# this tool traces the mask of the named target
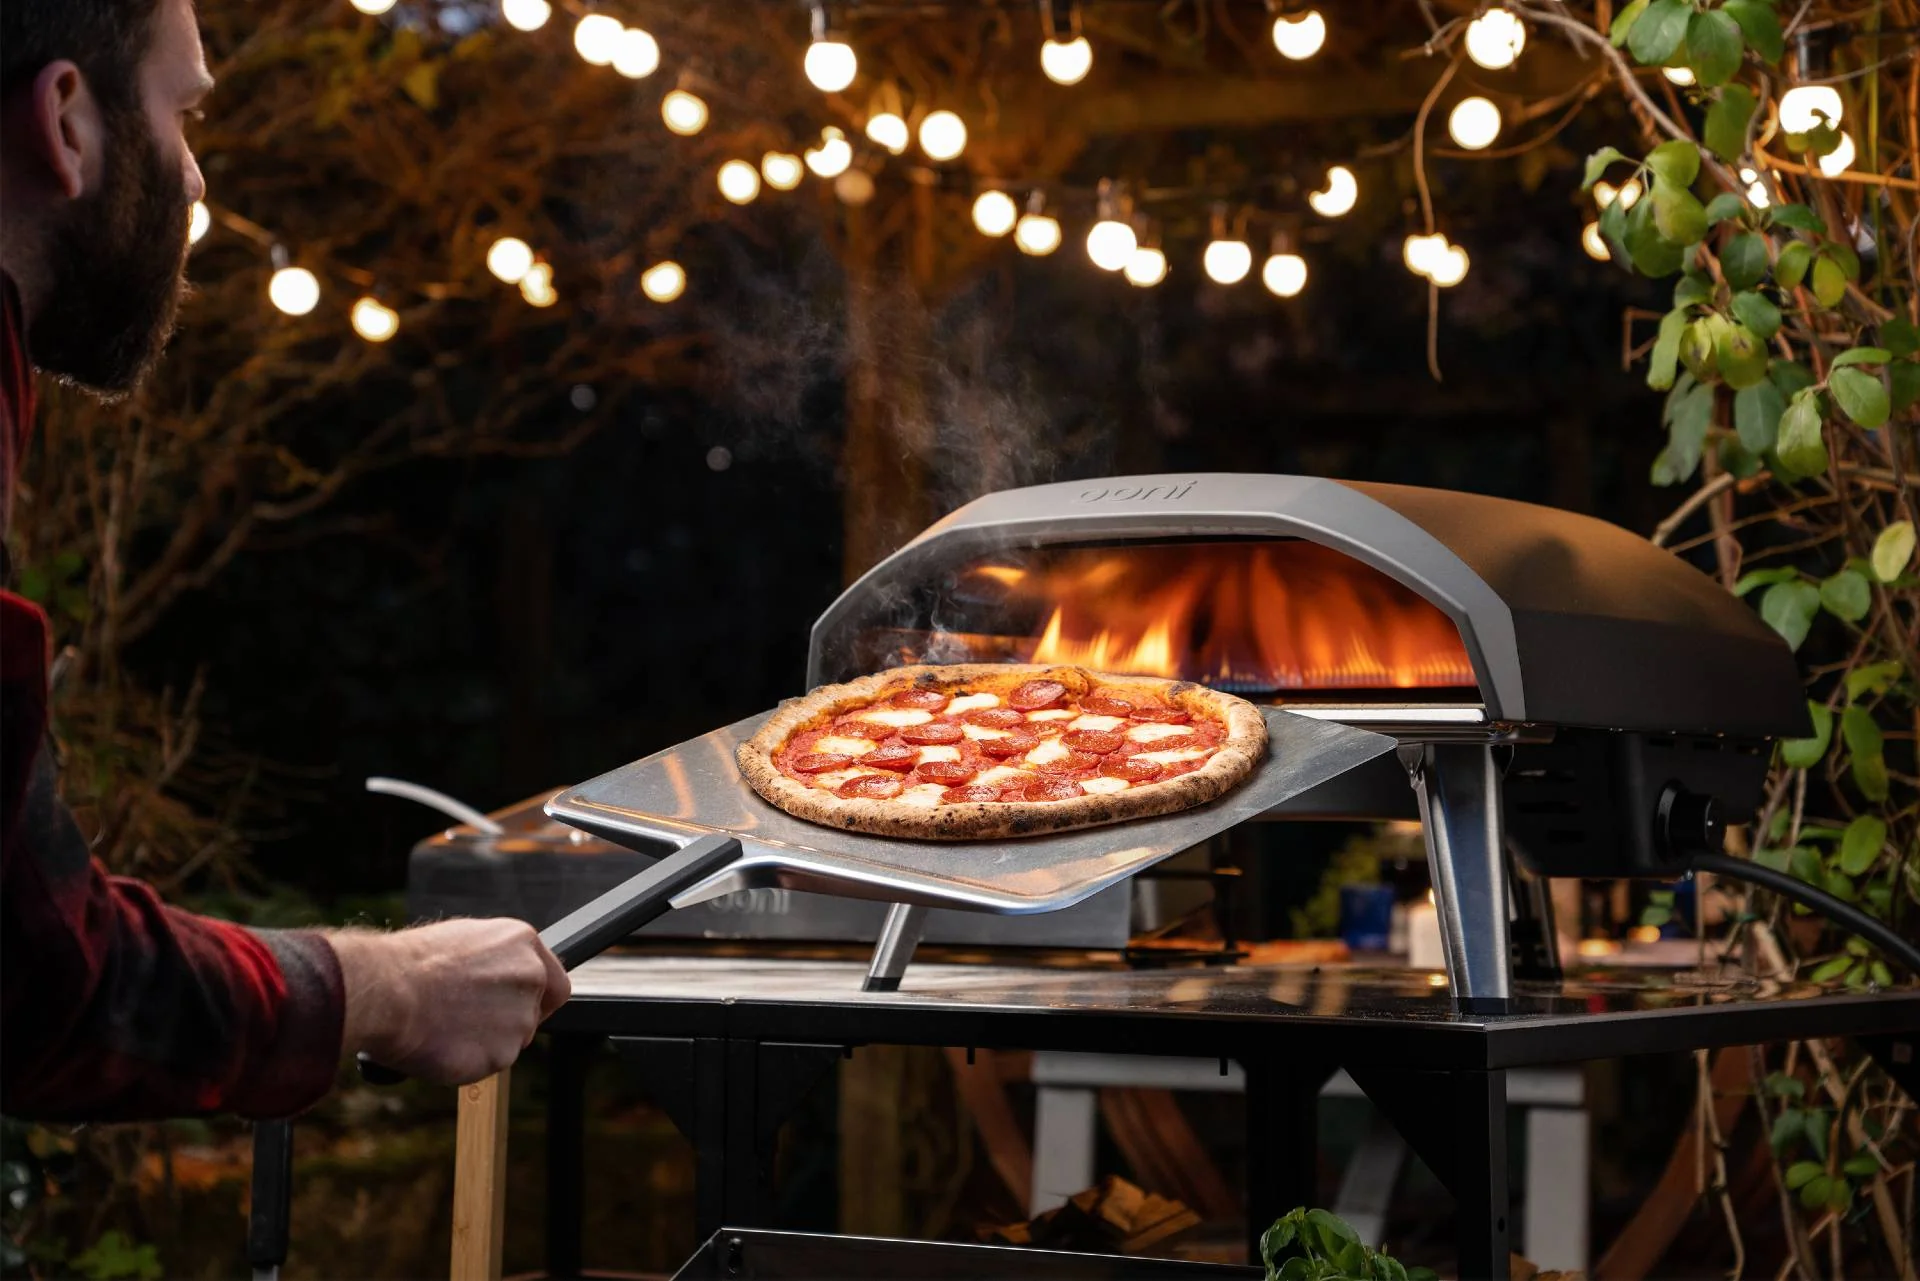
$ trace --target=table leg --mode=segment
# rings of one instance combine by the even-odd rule
[[[1459,1274],[1463,1281],[1504,1281],[1509,1276],[1510,1252],[1506,1080],[1505,1070],[1448,1072],[1443,1078],[1452,1122],[1455,1165],[1456,1232]]]
[[[579,1277],[583,1264],[584,1173],[584,1097],[588,1064],[599,1038],[587,1036],[553,1035],[549,1042],[546,1148],[546,1273],[552,1279]]]
[[[460,1089],[457,1112],[451,1270],[452,1281],[500,1281],[502,1274],[508,1120],[508,1093],[509,1069]]]
[[[1293,1208],[1317,1206],[1318,1143],[1317,1118],[1319,1092],[1331,1069],[1292,1059],[1282,1062],[1245,1060],[1247,1113],[1247,1231],[1250,1261],[1259,1261],[1259,1239],[1272,1222]]]

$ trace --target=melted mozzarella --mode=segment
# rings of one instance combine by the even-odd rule
[[[1165,765],[1200,759],[1208,755],[1205,749],[1180,749],[1136,754],[1137,758]]]
[[[1091,714],[1086,714],[1080,716],[1069,725],[1068,729],[1080,731],[1093,731],[1110,732],[1125,723],[1125,719],[1121,717]]]
[[[835,736],[828,735],[817,740],[813,750],[823,753],[859,757],[876,750],[877,745],[874,741],[862,738]]]
[[[1104,776],[1098,776],[1082,781],[1079,785],[1083,792],[1093,794],[1109,794],[1127,790],[1129,783],[1123,779]]]
[[[1013,783],[1029,781],[1033,776],[1029,773],[1010,766],[1001,765],[993,767],[981,773],[976,781],[981,784],[996,786],[1007,786]]]
[[[942,803],[946,789],[942,784],[922,784],[908,788],[895,799],[900,803],[917,806],[934,807]]]
[[[911,709],[880,708],[858,713],[858,719],[867,720],[897,728],[925,724],[933,719],[933,714],[925,710]]]
[[[947,714],[958,715],[969,710],[992,708],[1000,705],[1000,700],[996,695],[989,693],[963,695],[952,699],[946,708]]]
[[[916,764],[925,764],[933,762],[954,762],[960,760],[960,751],[957,746],[933,745],[920,748]]]
[[[1025,755],[1025,761],[1032,766],[1040,766],[1064,759],[1070,754],[1070,750],[1061,739],[1046,739]]]
[[[1026,718],[1030,721],[1046,721],[1069,720],[1075,718],[1078,714],[1070,709],[1048,709],[1028,713]]]
[[[852,779],[876,772],[875,771],[853,768],[812,775],[813,784],[828,790],[834,790]]]
[[[1143,723],[1133,727],[1126,732],[1126,737],[1133,741],[1145,743],[1157,741],[1171,737],[1188,735],[1193,732],[1189,726],[1154,723]]]
[[[976,741],[981,740],[1005,738],[1009,736],[1008,731],[969,724],[963,724],[961,728],[964,735],[968,738]]]

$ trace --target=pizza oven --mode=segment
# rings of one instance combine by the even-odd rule
[[[1455,993],[1470,1001],[1503,1002],[1514,966],[1551,965],[1551,929],[1541,920],[1545,895],[1510,889],[1509,854],[1535,877],[1670,877],[1757,807],[1772,738],[1810,734],[1800,680],[1788,648],[1746,607],[1693,567],[1617,526],[1563,511],[1484,496],[1412,487],[1262,474],[1131,476],[990,493],[951,514],[866,573],[817,620],[810,639],[809,686],[913,662],[1064,661],[1116,672],[1174,676],[1393,736],[1399,752],[1282,805],[1274,817],[1421,817],[1426,832]]]

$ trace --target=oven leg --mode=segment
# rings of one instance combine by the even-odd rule
[[[546,1275],[554,1281],[579,1277],[582,1271],[584,1198],[584,1097],[588,1065],[598,1037],[557,1034],[550,1037],[546,1143]]]
[[[922,937],[929,908],[921,905],[895,904],[890,907],[875,947],[868,973],[862,985],[862,991],[897,991],[904,973]]]
[[[1511,997],[1509,906],[1500,774],[1491,746],[1427,743],[1400,748],[1417,796],[1433,880],[1452,994],[1462,1010],[1477,1013],[1504,1012]]]

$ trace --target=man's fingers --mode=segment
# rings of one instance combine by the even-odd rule
[[[542,943],[536,943],[546,969],[546,984],[542,998],[540,1016],[542,1021],[561,1006],[571,995],[570,977],[556,956]]]

